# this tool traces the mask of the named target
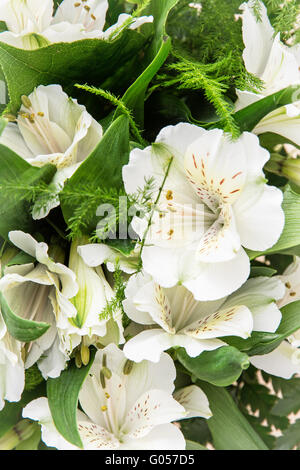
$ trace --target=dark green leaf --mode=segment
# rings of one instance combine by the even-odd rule
[[[57,429],[64,438],[71,443],[79,448],[83,448],[77,425],[77,412],[78,398],[81,387],[89,371],[94,359],[95,351],[91,351],[91,358],[89,363],[86,367],[77,368],[73,362],[67,370],[63,371],[59,377],[55,379],[48,379],[47,384],[47,393],[49,405],[54,423]]]
[[[276,450],[290,450],[294,448],[295,446],[299,446],[300,442],[300,419],[299,419],[286,430],[283,435],[278,438],[276,446]]]

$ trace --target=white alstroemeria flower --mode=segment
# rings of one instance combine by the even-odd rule
[[[5,400],[12,402],[18,402],[21,398],[24,387],[25,381],[24,364],[21,355],[21,343],[13,338],[7,331],[7,329],[1,314],[0,312],[0,410],[2,410],[5,405]]]
[[[238,98],[236,105],[236,109],[238,110],[253,103],[290,85],[300,84],[300,76],[298,56],[298,50],[294,47],[289,47],[283,44],[280,40],[280,34],[275,35],[274,30],[270,22],[267,14],[267,10],[264,4],[260,1],[261,21],[256,18],[252,6],[252,0],[247,3],[243,3],[240,8],[244,12],[242,13],[243,29],[243,38],[245,46],[243,57],[246,69],[264,82],[264,87],[259,93],[237,90]]]
[[[63,91],[60,85],[50,85],[46,86],[40,85],[29,96],[22,98],[23,103],[15,124],[9,121],[0,138],[0,143],[8,147],[34,166],[41,167],[49,163],[57,166],[57,172],[53,180],[53,185],[58,193],[61,189],[65,180],[70,178],[85,158],[89,156],[101,139],[103,131],[101,125],[88,113],[83,105],[79,105],[76,100],[70,98]],[[46,208],[42,210],[37,209],[33,214],[34,218],[46,217],[50,209],[60,204],[58,196],[49,202]]]
[[[58,7],[53,18],[54,5],[53,0],[1,0],[0,11],[0,20],[5,22],[8,30],[0,33],[0,41],[11,45],[18,48],[32,50],[46,46],[52,43],[65,42],[71,42],[84,39],[108,39],[114,32],[118,33],[124,28],[135,29],[142,25],[153,21],[153,16],[134,18],[130,15],[124,14],[120,15],[116,24],[112,26],[103,33],[108,5],[108,0],[64,0]]]
[[[153,16],[146,16],[135,18],[127,14],[121,14],[118,19],[116,24],[112,26],[105,31],[103,31],[105,25],[106,15],[108,7],[108,0],[91,0],[85,1],[80,0],[77,2],[73,0],[64,0],[58,7],[52,23],[54,25],[64,22],[74,25],[80,25],[76,39],[92,38],[107,39],[115,32],[119,32],[124,27],[128,26],[129,29],[135,29],[146,23],[153,22]]]
[[[94,362],[79,394],[79,401],[83,412],[77,411],[78,430],[85,450],[117,449],[122,450],[163,449],[174,450],[185,449],[185,440],[179,428],[170,422],[190,416],[199,416],[210,417],[211,413],[206,398],[201,390],[197,391],[194,386],[179,391],[177,397],[183,401],[184,407],[172,397],[176,372],[173,361],[167,354],[163,354],[159,363],[155,364],[145,361],[139,364],[134,364],[127,360],[122,351],[112,344],[97,352]],[[46,398],[40,398],[28,404],[23,411],[23,416],[39,421],[42,427],[42,438],[47,445],[54,446],[61,450],[77,448],[64,440],[55,429]]]
[[[189,356],[196,357],[204,351],[214,350],[225,345],[223,341],[219,339],[225,336],[237,336],[247,339],[251,334],[252,330],[261,331],[275,332],[281,320],[281,313],[274,301],[284,297],[284,286],[279,280],[261,277],[248,280],[242,287],[230,296],[216,301],[202,302],[195,300],[191,292],[181,285],[170,288],[163,288],[154,282],[149,275],[140,273],[130,278],[125,291],[126,298],[123,303],[127,316],[136,323],[143,324],[145,329],[129,340],[124,347],[124,353],[130,360],[138,362],[145,359],[157,362],[162,352],[173,347],[183,347]]]
[[[134,217],[132,224],[134,230],[144,242],[142,257],[144,270],[153,276],[154,280],[163,287],[171,287],[179,283],[186,287],[199,300],[213,300],[226,296],[241,286],[248,279],[250,263],[243,247],[254,250],[263,251],[270,247],[278,240],[284,225],[284,214],[281,207],[282,193],[279,189],[267,185],[262,169],[269,157],[269,153],[259,145],[258,137],[246,132],[234,143],[220,128],[208,131],[190,124],[181,123],[175,126],[168,126],[161,131],[152,147],[148,147],[143,150],[135,149],[131,152],[129,164],[123,167],[123,176],[126,192],[131,194],[144,187],[145,181],[153,178],[156,186],[152,196],[153,203],[158,199],[152,218],[147,213],[144,218]]]
[[[116,249],[110,247],[102,243],[94,243],[83,245],[78,247],[78,252],[83,259],[86,264],[91,267],[96,267],[100,266],[105,263],[109,271],[114,272],[117,264],[124,273],[131,274],[137,271],[139,258],[138,257],[139,252],[140,248],[137,244],[134,250],[127,256]]]
[[[64,336],[69,345],[67,348],[71,350],[80,343],[84,336],[90,344],[99,342],[104,345],[113,342],[119,344],[124,342],[122,320],[122,312],[114,312],[114,317],[110,319],[105,315],[101,319],[101,315],[108,302],[113,298],[114,292],[106,279],[101,266],[93,267],[88,266],[77,251],[79,245],[87,241],[83,238],[72,242],[70,253],[69,268],[76,274],[76,278],[79,288],[77,294],[71,300],[77,312],[76,318],[66,320],[64,325],[60,325],[64,332]]]
[[[81,24],[74,25],[65,21],[58,24],[53,24],[53,11],[54,5],[52,0],[2,0],[0,7],[0,20],[6,22],[7,30],[0,33],[0,41],[21,49],[34,50],[48,45],[54,42],[71,42],[77,39],[81,31]]]
[[[32,263],[24,265],[6,267],[4,276],[0,280],[0,289],[12,311],[17,315],[25,319],[48,323],[50,327],[40,338],[30,343],[26,349],[27,355],[25,362],[26,369],[37,362],[44,377],[57,377],[64,368],[68,357],[68,352],[65,348],[59,334],[59,325],[64,322],[67,317],[76,317],[76,310],[70,300],[77,292],[78,288],[75,275],[70,269],[60,263],[56,263],[48,256],[48,246],[44,242],[38,243],[31,235],[18,231],[13,231],[8,234],[11,242],[20,249],[27,253],[37,260],[37,266]]]

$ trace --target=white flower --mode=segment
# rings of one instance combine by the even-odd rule
[[[11,231],[9,235],[10,241],[16,246],[36,259],[38,265],[30,264],[12,266],[5,268],[5,274],[0,281],[0,289],[12,311],[17,315],[25,319],[48,323],[50,327],[40,338],[30,343],[26,349],[27,355],[25,362],[25,368],[29,367],[38,361],[38,365],[44,377],[57,377],[68,359],[68,354],[59,335],[58,327],[66,318],[76,316],[76,311],[69,299],[75,296],[78,288],[75,275],[70,269],[60,263],[55,263],[48,255],[48,247],[44,242],[38,243],[31,235],[18,231]]]
[[[5,404],[5,400],[12,402],[18,402],[21,398],[24,387],[25,381],[24,364],[21,355],[21,343],[13,338],[7,331],[6,326],[0,312],[0,410],[2,410]]]
[[[85,450],[115,449],[122,450],[155,449],[167,449],[172,450],[185,448],[184,438],[179,428],[172,424],[172,421],[191,416],[211,416],[207,400],[203,392],[195,390],[195,386],[179,391],[177,397],[185,403],[185,407],[178,403],[172,396],[176,372],[173,361],[167,354],[163,354],[159,363],[155,364],[144,361],[139,364],[134,364],[127,361],[122,352],[114,345],[110,345],[97,353],[89,374],[83,385],[79,395],[80,404],[83,411],[77,411],[78,430]],[[76,448],[64,440],[55,429],[50,413],[46,398],[40,398],[28,404],[24,409],[23,416],[39,421],[42,426],[42,438],[47,445],[54,446],[61,450]]]
[[[247,71],[253,74],[259,78],[264,82],[264,88],[257,94],[252,92],[236,90],[239,98],[236,104],[237,110],[291,85],[300,84],[300,77],[298,51],[295,47],[288,47],[281,42],[279,33],[275,36],[274,30],[270,23],[265,5],[260,2],[261,21],[256,18],[252,7],[253,2],[251,0],[247,3],[243,3],[240,8],[243,12],[242,16],[243,24],[243,38],[245,46],[243,57]]]
[[[125,291],[126,299],[123,303],[125,311],[129,318],[135,322],[144,325],[145,329],[129,340],[124,347],[124,353],[130,359],[137,362],[145,359],[157,362],[162,352],[170,348],[180,346],[186,349],[187,354],[192,357],[196,357],[204,351],[216,349],[227,344],[217,338],[227,336],[237,336],[247,339],[251,334],[252,330],[275,332],[281,320],[281,313],[274,301],[284,296],[284,286],[279,280],[260,277],[248,280],[240,289],[230,296],[216,301],[204,302],[196,301],[191,293],[184,286],[177,286],[167,289],[160,286],[153,281],[150,276],[140,273],[129,280]]]
[[[72,242],[70,251],[69,268],[76,274],[76,278],[79,288],[76,296],[70,300],[76,309],[77,315],[73,319],[69,319],[61,327],[64,331],[64,336],[69,345],[67,348],[71,350],[81,342],[82,337],[88,337],[87,340],[90,344],[99,342],[104,345],[113,342],[119,344],[124,342],[122,320],[122,314],[120,311],[114,312],[113,319],[105,316],[101,319],[101,315],[108,302],[114,297],[114,292],[105,277],[101,265],[95,268],[87,265],[77,251],[79,245],[81,245],[86,241],[84,237],[83,238]]]
[[[124,13],[119,16],[117,23],[109,28],[104,32],[104,28],[108,6],[108,0],[92,0],[84,1],[80,0],[77,2],[73,0],[64,0],[59,6],[54,17],[52,24],[61,24],[61,22],[66,22],[74,25],[80,25],[77,35],[73,40],[77,40],[85,38],[95,38],[108,39],[114,32],[119,33],[122,28],[128,26],[129,29],[136,29],[145,23],[153,22],[153,16],[148,16],[140,17],[135,19],[130,15]]]
[[[212,300],[226,296],[241,286],[248,279],[250,262],[243,247],[254,250],[263,251],[272,246],[278,240],[284,225],[284,214],[281,207],[282,193],[279,189],[266,185],[262,169],[269,157],[269,153],[259,145],[258,138],[251,133],[243,133],[237,141],[233,141],[219,129],[207,131],[191,124],[181,123],[175,126],[168,126],[161,131],[154,145],[143,150],[135,149],[131,152],[129,164],[123,167],[123,176],[126,192],[132,194],[145,185],[145,181],[154,178],[156,185],[152,200],[157,203],[151,220],[147,214],[142,218],[134,217],[132,224],[134,230],[144,242],[142,252],[143,269],[153,276],[154,280],[163,287],[171,287],[179,283],[186,287],[199,300]]]
[[[138,266],[138,262],[139,246],[137,245],[131,253],[127,256],[116,249],[110,247],[102,243],[95,243],[83,245],[78,247],[78,252],[83,259],[86,264],[91,267],[96,267],[100,266],[105,263],[107,266],[108,270],[112,272],[116,269],[117,264],[121,270],[127,274],[131,274],[137,271]]]
[[[40,85],[27,97],[22,98],[23,103],[16,122],[9,122],[0,137],[0,143],[8,147],[31,164],[40,167],[49,163],[57,166],[57,173],[52,181],[58,193],[65,180],[73,174],[85,158],[89,156],[102,137],[102,127],[86,110],[84,106],[78,104],[76,100],[70,99],[63,91],[60,85],[52,85],[46,86]],[[51,208],[59,205],[58,196],[55,200],[51,199],[45,209],[34,211],[34,218],[45,217]]]
[[[31,50],[46,46],[52,43],[65,42],[71,42],[84,39],[98,38],[99,39],[108,39],[114,32],[117,34],[124,28],[135,29],[145,23],[152,22],[154,17],[140,17],[135,19],[129,15],[125,14],[120,15],[116,24],[112,26],[103,33],[108,5],[107,0],[65,0],[61,2],[53,18],[53,11],[54,7],[53,0],[1,0],[0,11],[0,20],[6,22],[8,31],[0,32],[0,41],[11,45],[18,48]]]

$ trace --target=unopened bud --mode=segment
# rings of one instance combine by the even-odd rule
[[[273,152],[269,161],[265,164],[265,169],[270,172],[286,178],[298,185],[300,185],[300,158],[289,158],[279,154]]]

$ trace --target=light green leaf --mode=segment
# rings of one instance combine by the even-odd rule
[[[230,346],[225,346],[212,351],[206,351],[195,358],[189,357],[183,348],[177,351],[177,357],[180,362],[186,369],[200,380],[204,380],[215,385],[223,387],[232,384],[250,364],[247,355]]]
[[[44,334],[48,329],[51,325],[44,322],[37,322],[29,320],[24,319],[16,315],[10,308],[3,294],[0,292],[0,298],[1,312],[6,325],[7,329],[12,336],[18,340],[24,342],[29,342],[34,340],[38,338]]]
[[[178,0],[163,0],[165,1],[157,0],[152,0],[147,10],[147,15],[153,15],[154,19],[154,37],[149,53],[151,60],[154,58],[161,46],[162,39],[165,34],[165,27],[169,12],[178,2]]]
[[[225,389],[214,386],[205,382],[198,383],[207,396],[213,416],[208,421],[208,425],[212,434],[214,447],[218,450],[268,450],[268,449],[258,434],[253,429],[246,419],[239,410],[230,395]]]
[[[83,445],[78,431],[77,422],[77,412],[78,398],[81,387],[89,371],[94,359],[95,351],[91,351],[91,358],[89,363],[87,366],[79,368],[73,363],[69,366],[67,370],[63,371],[59,377],[55,379],[48,379],[47,384],[47,393],[49,405],[54,423],[57,429],[65,439],[74,445],[82,449]]]

